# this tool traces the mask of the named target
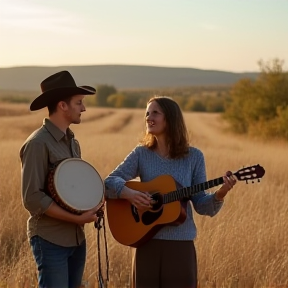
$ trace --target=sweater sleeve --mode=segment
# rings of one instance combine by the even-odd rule
[[[217,201],[215,197],[214,193],[210,193],[206,191],[201,191],[191,197],[192,202],[195,210],[198,214],[211,216],[212,217],[218,213],[222,207],[223,205],[223,201]],[[204,157],[202,153],[200,153],[199,156],[196,161],[195,170],[193,177],[193,183],[191,184],[195,185],[206,182],[206,173],[205,162]]]
[[[139,174],[138,163],[139,157],[137,152],[137,148],[135,148],[135,149],[131,151],[121,163],[106,177],[104,181],[106,191],[104,195],[108,198],[119,198],[122,190],[126,182],[135,178],[140,175]]]

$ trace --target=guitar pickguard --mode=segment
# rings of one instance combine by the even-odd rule
[[[156,212],[147,211],[142,214],[142,218],[141,219],[143,224],[145,225],[149,225],[156,221],[162,214],[163,212],[163,208],[162,208]]]
[[[137,208],[133,205],[131,205],[131,209],[132,215],[136,223],[137,221],[137,224],[140,220],[140,219]]]

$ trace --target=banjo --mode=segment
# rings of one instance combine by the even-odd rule
[[[96,206],[98,206],[100,210],[104,203],[104,186],[103,181],[95,168],[87,162],[79,158],[67,158],[56,163],[54,168],[49,171],[46,181],[46,189],[47,193],[59,206],[68,211],[75,214],[80,214],[91,209]]]

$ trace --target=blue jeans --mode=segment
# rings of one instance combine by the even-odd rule
[[[38,236],[34,236],[30,239],[30,243],[32,250],[38,269],[38,278],[39,288],[78,288],[81,284],[85,264],[86,254],[86,241],[83,241],[80,246],[70,247],[65,247],[54,244]]]

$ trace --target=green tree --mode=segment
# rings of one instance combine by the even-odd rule
[[[107,99],[107,104],[110,106],[108,107],[120,108],[124,106],[125,96],[125,95],[117,93],[118,94],[113,94],[109,95]]]
[[[203,99],[201,99],[201,97],[198,98],[193,96],[189,98],[185,105],[184,109],[187,111],[205,112],[206,112],[206,108]]]
[[[116,88],[114,86],[108,85],[98,85],[96,89],[96,106],[105,107],[109,106],[107,102],[108,97],[113,94],[116,94],[117,92]]]
[[[230,122],[233,129],[238,132],[243,133],[251,133],[265,137],[286,137],[288,129],[287,115],[288,95],[288,73],[282,70],[284,62],[277,59],[272,60],[274,61],[267,62],[259,61],[259,64],[261,72],[256,80],[244,79],[237,82],[232,88],[230,98],[226,103],[224,117]]]
[[[212,96],[208,97],[206,101],[205,100],[207,112],[216,112],[220,113],[224,112],[224,97],[220,96]]]

